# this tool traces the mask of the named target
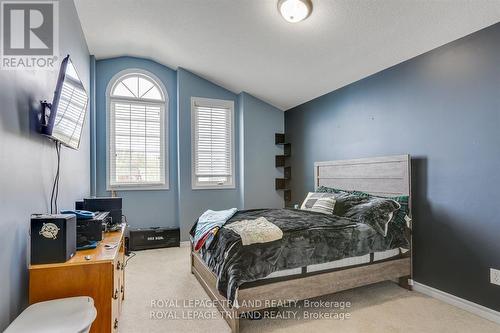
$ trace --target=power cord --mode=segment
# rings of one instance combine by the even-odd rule
[[[58,200],[59,188],[60,170],[61,150],[61,143],[56,141],[55,142],[55,146],[57,157],[57,169],[52,188],[50,206],[50,213],[53,214],[57,214],[58,210],[58,206],[57,204]]]
[[[136,256],[136,253],[134,252],[130,252],[130,253],[123,266],[126,267],[129,260]]]
[[[57,183],[56,188],[55,203],[55,212],[57,215],[58,211],[58,203],[59,185],[60,176],[61,154],[61,144],[60,142],[57,146],[56,144],[56,149],[58,146],[57,153],[58,151],[57,170]]]
[[[124,269],[126,267],[129,260],[136,256],[136,253],[128,250],[129,252],[127,256],[129,257],[125,260],[125,261],[123,265]],[[128,223],[127,216],[122,214],[122,221],[124,221],[126,225],[127,227],[128,225]]]

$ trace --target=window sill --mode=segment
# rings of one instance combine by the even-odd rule
[[[169,186],[165,184],[166,185],[132,185],[128,186],[124,185],[118,186],[107,186],[106,190],[109,191],[146,191],[165,190],[169,190]]]
[[[236,186],[234,185],[207,185],[205,186],[192,186],[192,190],[227,190],[236,189]]]

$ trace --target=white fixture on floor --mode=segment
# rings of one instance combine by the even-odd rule
[[[291,23],[296,23],[301,21],[307,18],[310,14],[312,10],[312,4],[311,0],[278,0],[278,10],[285,20]]]
[[[500,285],[500,270],[494,269],[495,268],[490,268],[490,282],[493,284]]]
[[[3,333],[52,333],[56,332],[61,333],[76,333],[74,332],[88,333],[97,313],[92,297],[82,296],[80,297],[73,297],[41,302],[33,304],[24,310],[11,324]]]

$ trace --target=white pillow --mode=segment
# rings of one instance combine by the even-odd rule
[[[335,199],[332,197],[327,197],[325,198],[321,198],[316,201],[310,211],[312,211],[329,215],[332,215],[333,213],[335,203]]]
[[[302,203],[301,207],[299,208],[302,210],[311,210],[314,205],[318,199],[323,198],[333,198],[335,204],[335,200],[334,193],[327,193],[309,192],[308,194]]]

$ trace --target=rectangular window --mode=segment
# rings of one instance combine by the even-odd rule
[[[109,107],[109,164],[110,162],[108,188],[121,190],[134,189],[165,189],[169,187],[166,179],[165,152],[165,126],[164,103],[153,103],[111,99]]]
[[[191,101],[192,135],[192,189],[202,189],[235,188],[234,171],[234,102],[230,101],[209,99],[192,97]]]

